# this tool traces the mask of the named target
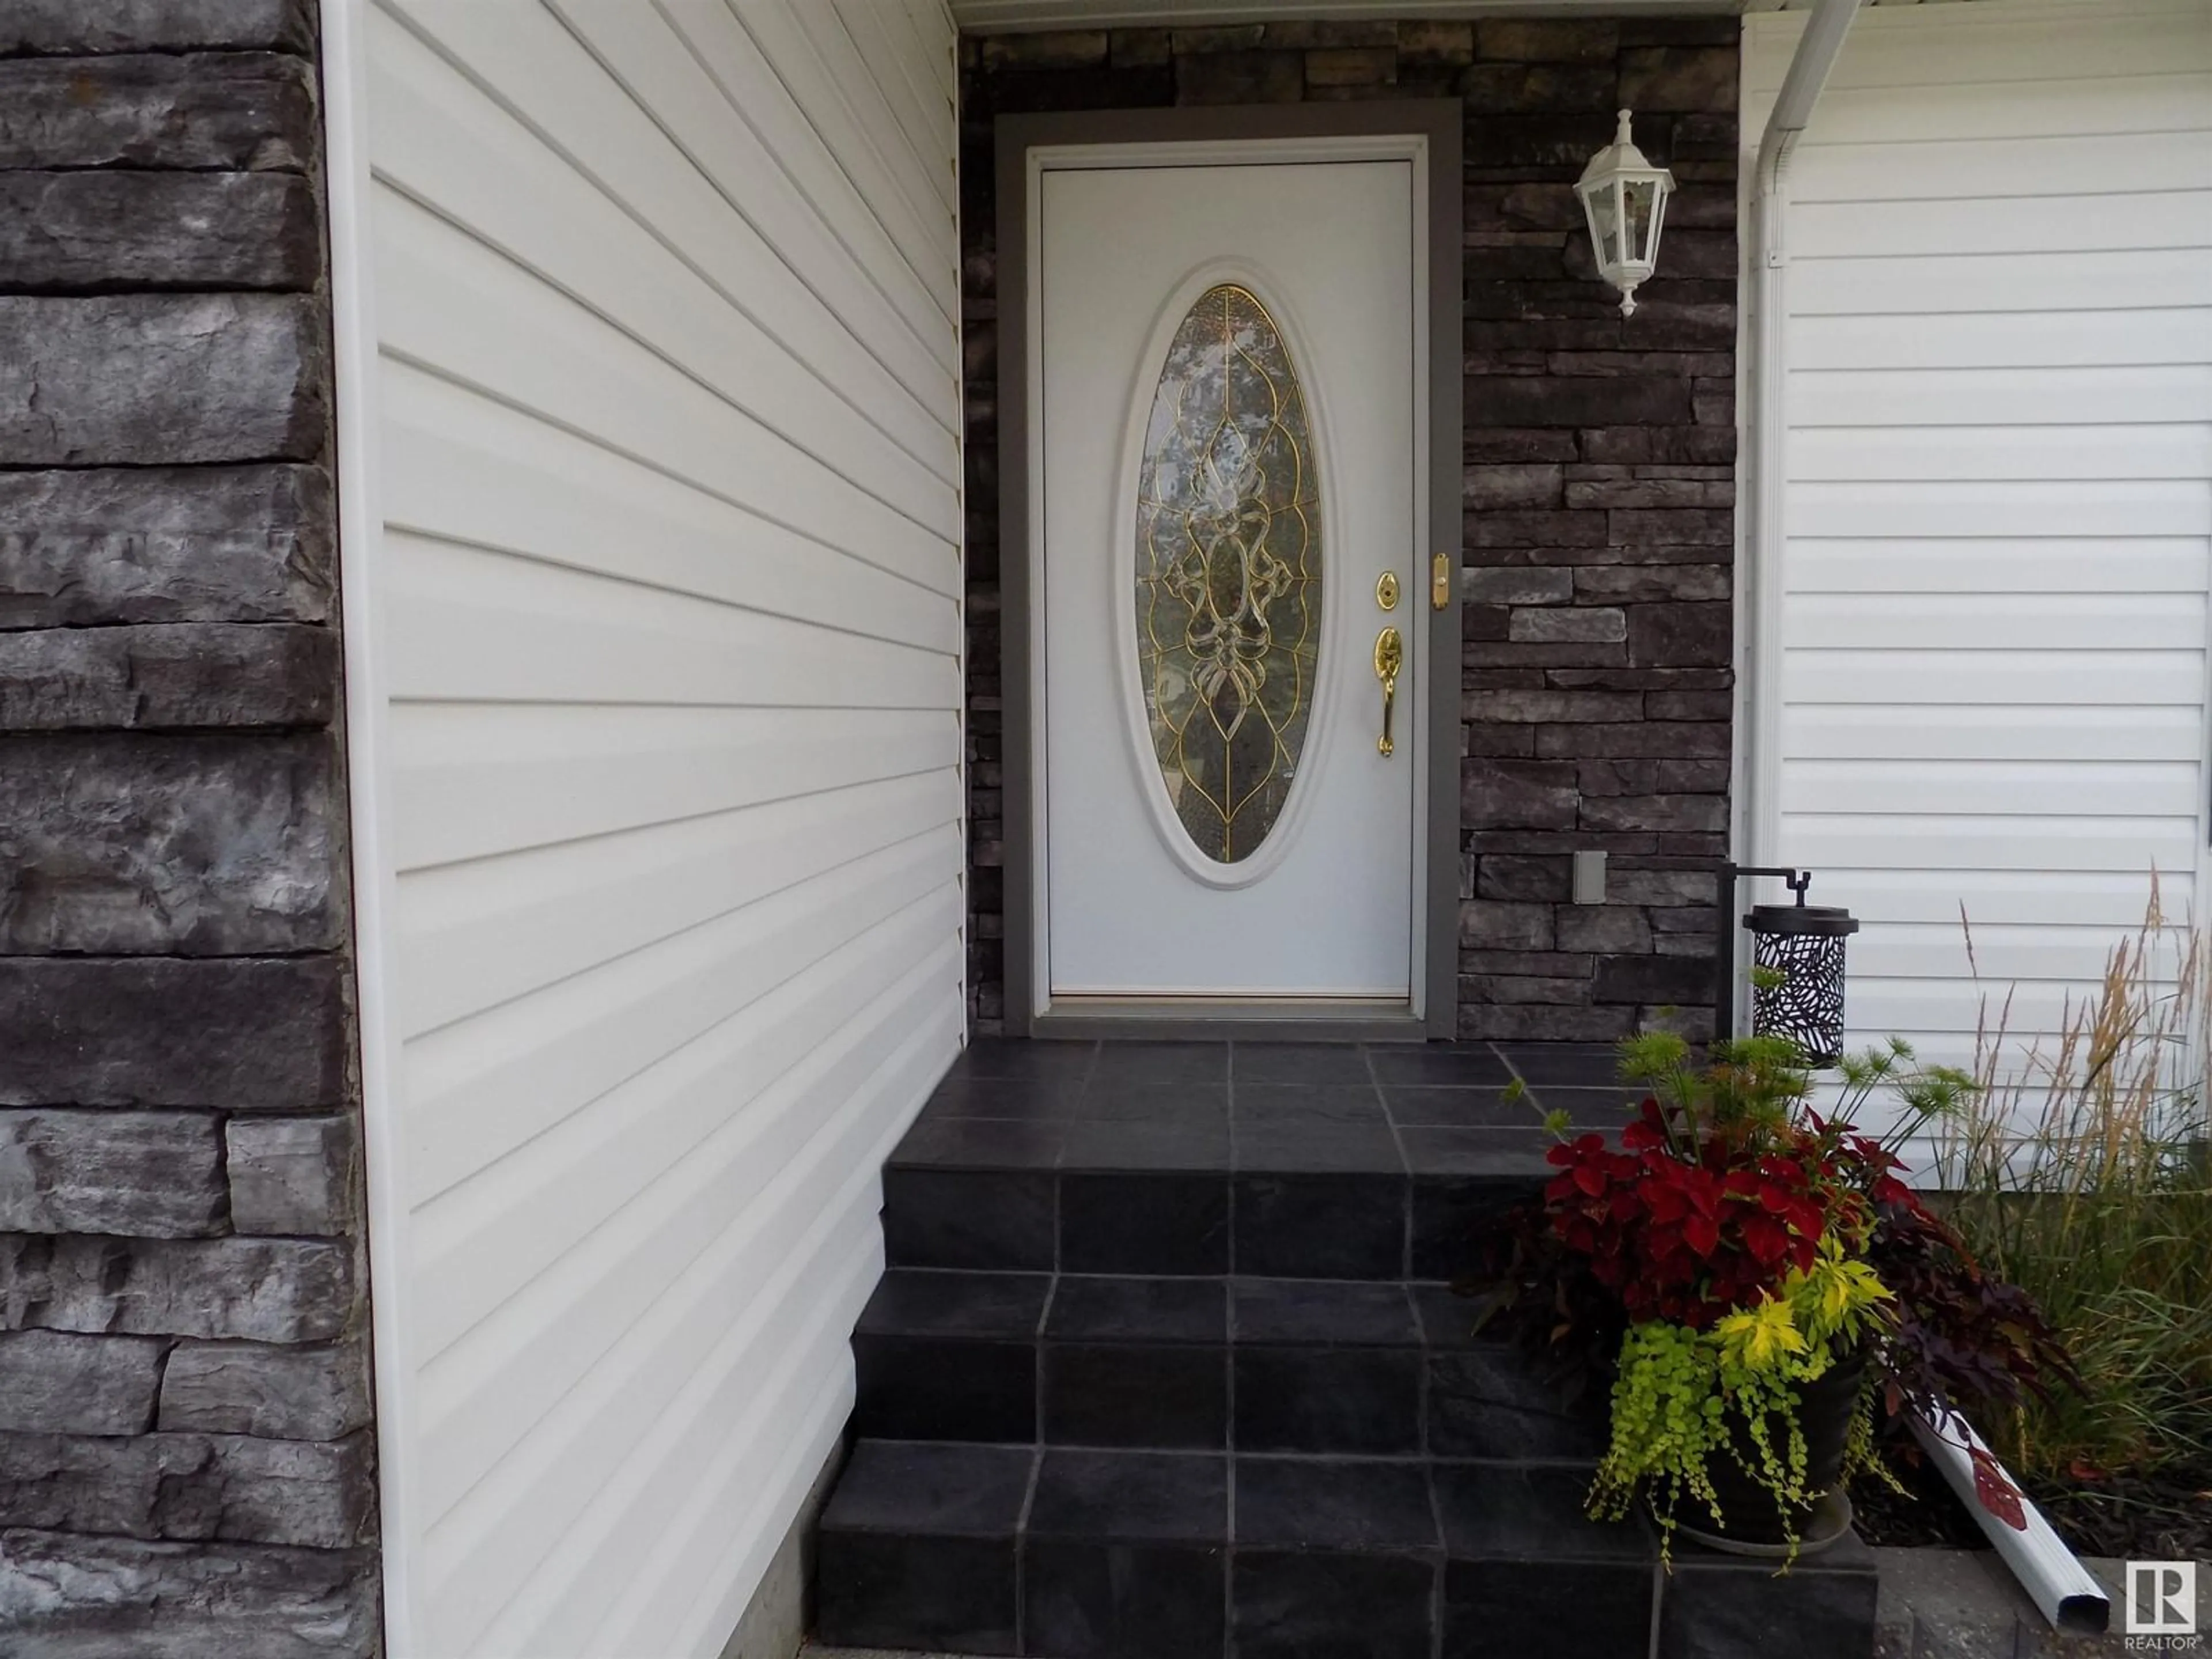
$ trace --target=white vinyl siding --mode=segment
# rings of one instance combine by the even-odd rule
[[[2191,902],[2206,836],[2207,593],[2212,556],[2212,6],[2197,0],[1983,0],[1863,12],[1786,175],[1786,500],[1782,640],[1756,695],[1781,700],[1781,790],[1765,826],[1778,859],[1819,871],[1814,897],[1850,907],[1867,925],[1852,946],[1849,1017],[1859,1040],[1897,1031],[1942,1058],[1971,1052],[1981,994],[1969,974],[1962,911],[1993,1006],[2014,984],[2014,1026],[2048,1028],[2142,915],[2154,866],[2171,913]],[[1802,25],[1800,15],[1747,19],[1743,133],[1755,143]]]
[[[725,1642],[850,1411],[849,1329],[880,1268],[880,1160],[957,1048],[962,1019],[958,357],[951,25],[933,0],[377,0],[364,16],[380,542],[373,553],[393,897],[389,986],[401,1155],[371,1175],[402,1188],[398,1331],[379,1372],[409,1426],[387,1488],[410,1590],[394,1654],[441,1659],[713,1656]]]

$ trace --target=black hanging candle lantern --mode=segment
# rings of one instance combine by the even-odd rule
[[[1755,1035],[1791,1038],[1815,1067],[1835,1066],[1844,1048],[1846,940],[1861,925],[1845,908],[1806,905],[1809,875],[1790,881],[1795,903],[1754,905],[1742,921],[1753,936],[1754,968],[1753,994],[1752,1023]]]
[[[1746,874],[1780,877],[1794,896],[1794,904],[1756,904],[1741,920],[1753,937],[1752,1030],[1755,1036],[1789,1037],[1814,1067],[1834,1066],[1844,1051],[1846,939],[1859,930],[1860,922],[1843,908],[1808,906],[1805,902],[1812,875],[1795,869],[1741,866],[1725,866],[1721,879],[1723,932],[1718,964],[1722,975],[1719,1028],[1725,1035],[1735,991],[1726,921],[1735,881]]]

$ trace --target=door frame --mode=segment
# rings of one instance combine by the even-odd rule
[[[1248,1035],[1326,1038],[1452,1038],[1456,1033],[1461,640],[1460,588],[1462,428],[1461,100],[1437,99],[1345,104],[1097,111],[1002,117],[995,122],[1000,619],[1003,742],[1005,1029],[1008,1035]],[[1354,1006],[1133,1003],[1124,1010],[1051,1011],[1042,1001],[1046,904],[1041,830],[1043,757],[1042,617],[1031,603],[1042,549],[1030,478],[1042,458],[1028,416],[1039,391],[1033,204],[1050,150],[1128,145],[1196,147],[1276,140],[1288,160],[1410,159],[1425,199],[1425,307],[1416,306],[1417,331],[1425,327],[1429,396],[1416,408],[1426,428],[1414,515],[1421,572],[1441,553],[1449,574],[1444,604],[1432,607],[1425,581],[1407,599],[1428,621],[1424,769],[1417,777],[1413,1006],[1405,1012],[1369,1012]]]

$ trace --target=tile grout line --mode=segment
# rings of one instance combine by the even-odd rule
[[[1376,1096],[1398,1155],[1401,1183],[1400,1197],[1400,1244],[1398,1258],[1401,1282],[1410,1281],[1413,1274],[1413,1176],[1396,1117],[1376,1070],[1371,1045],[1362,1043],[1358,1046],[1369,1079],[1369,1085]]]
[[[1028,1650],[1026,1626],[1029,1526],[1041,1474],[1043,1453],[1042,1446],[1031,1446],[1031,1462],[1020,1508],[1018,1514],[1013,1540],[1015,1574],[1015,1646],[1018,1652]]]
[[[1430,1613],[1431,1638],[1430,1659],[1443,1659],[1447,1574],[1449,1570],[1449,1548],[1442,1518],[1440,1500],[1436,1487],[1434,1462],[1425,1455],[1426,1423],[1425,1410],[1423,1426],[1424,1443],[1423,1475],[1437,1549],[1437,1563],[1432,1583]]]

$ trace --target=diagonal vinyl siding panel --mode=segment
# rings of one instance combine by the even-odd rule
[[[775,1184],[773,1178],[843,1110],[866,1077],[881,1071],[887,1055],[930,1026],[908,1018],[939,958],[927,956],[911,965],[870,962],[867,972],[834,984],[840,963],[831,963],[763,1006],[764,1016],[787,1015],[812,1029],[834,1027],[838,1042],[805,1044],[658,1183],[652,1208],[628,1207],[592,1236],[592,1248],[560,1257],[425,1370],[425,1436],[454,1467],[440,1482],[436,1513],[451,1511],[593,1372],[605,1356],[617,1352],[655,1301],[635,1295],[635,1281],[647,1275],[673,1288],[719,1239],[744,1241],[742,1250],[774,1247],[754,1202]],[[733,1047],[719,1061],[724,1072],[738,1060]]]
[[[391,724],[402,738],[394,769],[395,829],[403,868],[428,868],[888,779],[952,769],[959,758],[957,722],[937,712],[395,703]]]
[[[459,228],[388,189],[379,194],[375,222],[380,327],[389,354],[576,433],[879,568],[950,592],[957,576],[953,545],[944,532],[862,490],[818,457],[764,425],[700,377],[642,348],[621,329]]]
[[[384,449],[390,483],[382,502],[388,522],[410,534],[496,551],[951,655],[960,650],[959,609],[953,598],[853,558],[584,439],[404,364],[393,363],[384,376]]]
[[[879,1162],[889,1146],[868,1140],[866,1125],[930,1042],[950,1034],[922,1027],[909,1043],[887,1051],[878,1047],[840,1072],[841,1095],[853,1105],[830,1115],[792,1160],[793,1176],[763,1206],[755,1239],[729,1238],[716,1251],[731,1291],[693,1310],[690,1321],[668,1340],[680,1354],[704,1350],[689,1375],[655,1364],[646,1342],[627,1369],[611,1368],[590,1380],[606,1393],[585,1392],[548,1421],[556,1434],[618,1402],[635,1401],[647,1410],[625,1412],[620,1456],[594,1466],[567,1462],[548,1469],[547,1492],[578,1477],[598,1481],[579,1524],[539,1556],[540,1527],[480,1530],[466,1505],[452,1518],[452,1531],[479,1546],[465,1555],[470,1568],[498,1576],[512,1560],[529,1574],[486,1641],[507,1652],[549,1652],[565,1639],[580,1654],[660,1652],[686,1596],[698,1596],[700,1583],[668,1578],[669,1565],[708,1546],[719,1555],[735,1553],[730,1513],[745,1506],[747,1467],[773,1466],[805,1403],[775,1382],[795,1347],[805,1351],[801,1396],[817,1387],[850,1396],[849,1331],[869,1289],[856,1280],[881,1259],[873,1236]],[[859,1270],[844,1281],[827,1276],[824,1244],[856,1241]],[[720,1522],[702,1539],[684,1530],[684,1516],[709,1513]],[[672,1491],[689,1499],[678,1513],[660,1509]],[[914,1005],[902,998],[890,1010],[912,1022]],[[585,1563],[615,1566],[614,1573],[575,1571]],[[639,1598],[639,1580],[650,1580],[657,1598]],[[485,1484],[497,1491],[504,1468]]]
[[[447,1025],[756,901],[783,887],[958,819],[958,792],[945,772],[928,772],[515,853],[500,858],[410,873],[399,922],[402,1029],[411,1036]]]
[[[2194,895],[2207,841],[2207,694],[2212,562],[2212,10],[2185,0],[1887,8],[1862,14],[1792,164],[1786,222],[1787,494],[1781,637],[1761,694],[1781,702],[1776,856],[1820,871],[1820,889],[1860,916],[1847,1012],[1857,1041],[1898,1030],[1934,1060],[1968,1057],[1984,1006],[2012,992],[2014,1035],[2048,1030],[2098,980],[2108,950],[2141,922],[2154,870],[2170,915]],[[1758,132],[1802,22],[1768,15],[1747,21],[1743,131]]]
[[[535,9],[471,13],[521,50],[463,66],[500,92],[496,106],[454,67],[394,26],[374,40],[373,92],[392,111],[393,132],[380,152],[378,176],[422,204],[481,237],[874,495],[926,522],[951,496],[957,455],[954,434],[881,365],[624,92],[607,88],[605,71],[558,22]],[[541,123],[570,105],[577,149],[556,148]],[[516,21],[541,18],[539,37],[516,43]]]
[[[933,167],[903,152],[904,141],[893,118],[850,52],[843,75],[825,61],[817,31],[805,21],[821,0],[666,0],[672,14],[686,28],[694,7],[728,9],[832,153],[836,164],[897,240],[909,264],[924,283],[936,289],[939,270],[949,278],[957,269],[954,216],[933,187]],[[955,293],[948,316],[957,310]]]
[[[724,708],[955,709],[957,660],[946,653],[823,628],[496,552],[430,541],[394,531],[386,541],[392,570],[390,604],[396,642],[392,668],[395,695],[411,702],[706,705]]]
[[[908,233],[888,187],[848,172],[840,155],[839,123],[827,105],[804,107],[754,36],[726,0],[657,0],[657,7],[734,112],[750,126],[862,275],[876,283],[927,343],[939,329],[951,338],[951,305],[933,276],[936,245],[925,228]],[[957,345],[943,358],[949,372],[957,372]],[[625,7],[629,0],[606,0],[609,4]]]
[[[711,188],[721,194],[805,287],[909,390],[933,424],[940,424],[944,380],[957,366],[948,359],[930,295],[910,275],[902,279],[895,256],[874,271],[860,269],[842,241],[826,204],[810,199],[785,166],[778,147],[763,135],[774,118],[757,100],[737,103],[669,16],[659,9],[645,13],[630,0],[560,0],[556,9],[562,20],[624,85]],[[680,241],[689,227],[682,217],[655,216],[656,228]],[[810,131],[787,134],[784,144],[820,143]]]
[[[367,21],[380,538],[373,550],[392,872],[401,1163],[371,1177],[404,1182],[406,1327],[386,1365],[412,1407],[397,1546],[406,1552],[418,1651],[492,1659],[719,1655],[850,1410],[852,1324],[881,1267],[879,1164],[959,1046],[963,1019],[959,395],[950,22],[927,3],[807,18],[776,0],[375,0]]]
[[[640,1190],[653,1193],[653,1224],[620,1247],[594,1225],[577,1232],[590,1246],[579,1255],[562,1250],[426,1369],[423,1431],[432,1457],[424,1501],[434,1516],[448,1514],[605,1354],[616,1349],[645,1304],[634,1297],[609,1299],[612,1288],[647,1272],[675,1277],[704,1242],[698,1229],[768,1194],[771,1176],[838,1106],[837,1080],[854,1066],[873,1066],[867,1041],[896,1039],[900,1028],[882,1024],[917,994],[911,967],[856,949],[810,970],[735,1028],[672,1058],[664,1073],[625,1086],[659,1109],[640,1121],[654,1129],[683,1125],[687,1107],[695,1121],[715,1096],[742,1085],[745,1108],[714,1114],[708,1133],[685,1143],[681,1156],[657,1161]],[[883,939],[901,944],[935,914],[924,908]],[[622,1144],[607,1145],[619,1174],[640,1154]],[[540,1281],[573,1292],[589,1284],[589,1294],[548,1296]],[[778,1016],[792,1019],[798,1035],[771,1029]],[[841,1061],[847,1036],[866,1040]]]

